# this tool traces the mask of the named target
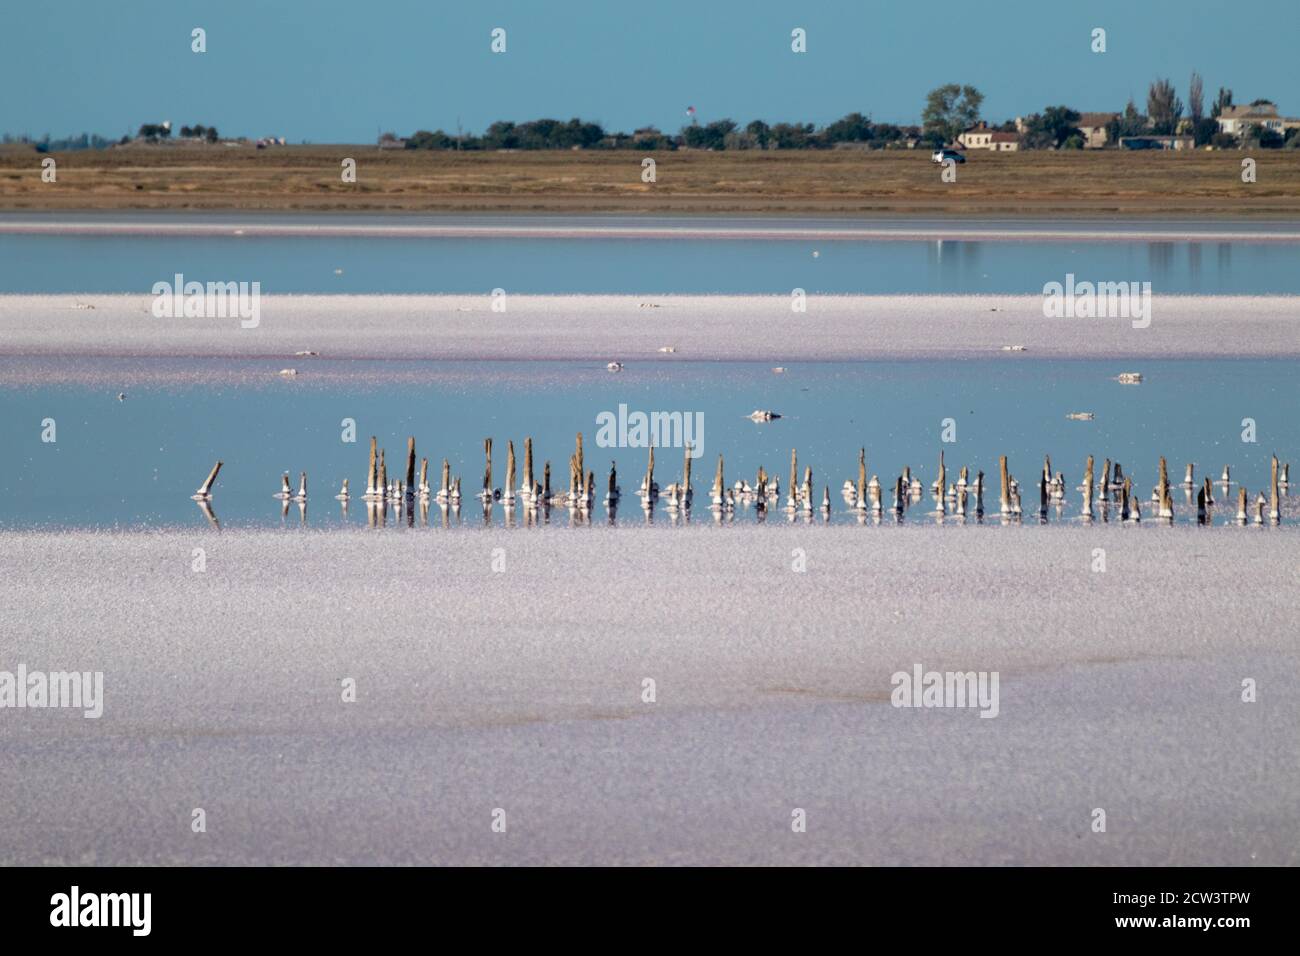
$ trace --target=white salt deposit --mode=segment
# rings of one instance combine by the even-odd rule
[[[0,667],[104,671],[104,716],[94,721],[66,711],[0,711],[0,863],[726,863],[1299,864],[1300,708],[1294,610],[1300,602],[1300,532],[1293,529],[1003,528],[735,527],[397,533],[173,530],[157,532],[0,532]],[[966,710],[892,708],[891,675],[920,663],[927,669],[1000,672],[1000,709],[996,720]],[[190,832],[193,808],[206,810],[207,834]],[[1093,808],[1106,809],[1107,833],[1090,832]],[[791,833],[792,809],[807,811],[807,833]],[[493,809],[506,810],[507,833],[491,832]],[[1245,678],[1257,683],[1258,702],[1241,702]],[[342,702],[344,679],[356,680],[356,703]],[[655,703],[643,703],[644,679],[655,680]],[[1106,571],[1094,572],[1095,548],[1106,549]],[[802,548],[807,571],[791,570]]]
[[[1241,297],[1153,296],[1150,328],[1135,329],[1125,318],[1044,318],[1041,296],[810,296],[807,314],[792,314],[789,296],[660,296],[652,301],[661,308],[647,313],[642,296],[510,296],[507,312],[493,312],[491,296],[263,295],[257,328],[242,329],[239,319],[154,318],[146,295],[80,296],[96,306],[92,313],[72,310],[73,297],[61,295],[0,295],[0,356],[288,357],[308,348],[334,358],[528,359],[651,361],[714,360],[794,361],[839,359],[1003,357],[1006,361],[1054,357],[1111,357],[1136,360],[1146,357],[1300,356],[1300,299],[1293,296]],[[673,341],[676,353],[659,351],[665,340]]]

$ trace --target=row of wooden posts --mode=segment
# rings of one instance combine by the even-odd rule
[[[516,489],[516,455],[513,441],[508,442],[505,488],[493,487],[493,439],[484,439],[485,466],[482,488],[477,497],[488,510],[499,500],[507,509],[564,506],[590,511],[595,505],[595,472],[586,468],[582,434],[578,432],[569,463],[568,487],[558,493],[552,488],[550,461],[544,463],[542,481],[535,480],[532,437],[525,438],[522,484]],[[371,438],[365,501],[401,504],[417,498],[458,505],[461,499],[461,479],[452,477],[448,459],[442,461],[440,486],[435,493],[428,482],[428,458],[421,459],[417,484],[415,438],[408,438],[404,480],[388,478],[385,451]],[[1118,504],[1121,521],[1141,521],[1141,504],[1120,464],[1105,458],[1099,483],[1094,472],[1094,457],[1089,455],[1080,489],[1083,493],[1082,518],[1090,519],[1099,503],[1104,515],[1111,504]],[[719,454],[709,507],[723,512],[733,510],[737,503],[753,503],[760,510],[780,503],[780,483],[760,466],[754,486],[739,480],[729,489],[725,484],[723,456]],[[976,515],[983,515],[984,474],[981,470],[971,482],[968,467],[961,468],[958,482],[947,484],[947,467],[940,451],[938,477],[931,485],[937,514],[967,515],[968,497],[974,496]],[[692,447],[686,445],[681,481],[661,489],[655,479],[655,447],[649,447],[646,472],[636,493],[647,508],[661,499],[669,510],[690,509],[692,502]],[[865,449],[859,449],[857,481],[845,481],[842,495],[852,510],[879,514],[886,510],[878,477],[867,478]],[[1254,523],[1266,522],[1277,524],[1281,518],[1280,496],[1289,485],[1289,468],[1273,456],[1269,498],[1260,492],[1254,503]],[[790,512],[814,510],[812,468],[806,466],[800,483],[797,450],[792,448],[785,509]],[[1065,475],[1052,472],[1050,456],[1046,456],[1039,484],[1039,516],[1045,520],[1050,503],[1065,501]],[[1020,517],[1022,510],[1019,484],[1010,473],[1006,456],[999,457],[1000,511],[1003,516]],[[907,466],[895,480],[889,511],[899,514],[922,498],[921,483]],[[1161,456],[1151,499],[1158,519],[1172,521],[1174,512],[1166,459]],[[1193,480],[1194,466],[1188,464],[1183,487],[1197,489],[1197,519],[1204,522],[1215,503],[1213,484],[1209,476],[1198,486]],[[621,496],[615,462],[611,462],[604,504],[614,506]],[[1249,522],[1250,499],[1246,487],[1238,485],[1236,518],[1239,524]],[[207,501],[222,464],[219,460],[193,498]],[[830,513],[830,488],[823,488],[821,509]],[[1220,481],[1225,493],[1232,480],[1227,466]],[[346,478],[337,498],[346,502],[350,497]],[[306,499],[305,472],[300,487],[300,498]]]

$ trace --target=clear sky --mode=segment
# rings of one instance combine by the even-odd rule
[[[216,125],[225,135],[283,135],[291,142],[370,142],[380,128],[406,134],[418,128],[480,131],[493,120],[580,116],[619,131],[649,125],[676,131],[692,104],[701,119],[827,122],[855,110],[880,122],[917,123],[927,89],[946,82],[972,83],[986,94],[984,117],[998,121],[1061,103],[1083,111],[1121,109],[1130,96],[1143,106],[1147,84],[1159,75],[1171,77],[1184,101],[1191,70],[1203,75],[1207,108],[1220,84],[1234,89],[1238,103],[1272,98],[1287,115],[1300,114],[1300,7],[1295,0],[1089,0],[924,0],[454,0],[5,0],[0,19],[0,131],[59,136],[85,131],[117,137],[145,122]],[[791,53],[790,33],[797,26],[807,30],[807,54]],[[1090,52],[1092,28],[1107,29],[1107,53]],[[507,53],[490,52],[492,28],[507,30]],[[191,53],[191,29],[207,30],[207,53]]]

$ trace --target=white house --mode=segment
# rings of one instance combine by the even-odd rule
[[[1262,103],[1254,106],[1230,106],[1224,109],[1218,118],[1219,131],[1239,137],[1243,135],[1252,127],[1268,129],[1284,136],[1286,130],[1300,127],[1300,119],[1279,116],[1276,106],[1270,103]]]
[[[982,123],[962,133],[957,138],[958,144],[968,150],[1015,151],[1019,149],[1019,136],[1014,133],[1003,132],[989,129],[986,124]]]

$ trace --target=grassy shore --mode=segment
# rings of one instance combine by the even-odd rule
[[[1241,182],[1243,152],[1121,153],[1117,151],[1002,154],[973,152],[953,183],[943,183],[927,151],[672,152],[655,154],[658,182],[642,183],[640,152],[488,152],[379,151],[374,145],[296,146],[269,148],[173,145],[141,146],[57,154],[57,183],[41,182],[41,156],[30,147],[0,147],[0,210],[104,210],[159,209],[303,211],[634,213],[1005,216],[1067,218],[1124,217],[1279,219],[1300,215],[1300,151],[1259,151],[1256,183]],[[357,183],[342,183],[341,162],[346,156],[357,160]]]

